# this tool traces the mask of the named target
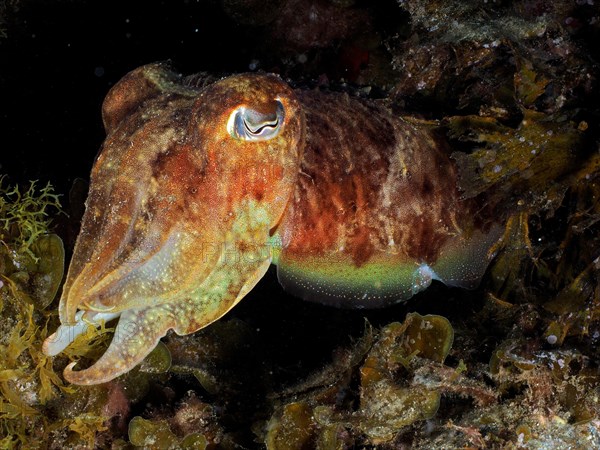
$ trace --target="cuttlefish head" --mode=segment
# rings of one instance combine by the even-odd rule
[[[107,96],[103,108],[107,138],[93,168],[86,209],[59,305],[61,327],[44,343],[44,352],[52,355],[61,352],[82,329],[82,324],[120,316],[119,327],[126,321],[144,335],[143,344],[125,344],[114,337],[108,351],[94,366],[82,371],[65,370],[65,377],[74,383],[91,384],[106,381],[128,370],[145,356],[171,327],[182,333],[195,331],[220,317],[240,298],[239,281],[231,281],[226,274],[214,274],[224,269],[222,244],[239,238],[267,242],[271,230],[276,227],[292,195],[298,173],[304,138],[304,115],[293,91],[276,76],[248,74],[229,77],[201,89],[188,86],[162,65],[156,64],[137,69],[118,83]],[[182,305],[202,295],[203,286],[218,294],[217,282],[207,283],[208,279],[230,280],[224,295],[206,311],[185,309]],[[180,310],[194,318],[178,316]]]

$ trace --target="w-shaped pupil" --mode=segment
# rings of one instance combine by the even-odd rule
[[[246,107],[241,107],[234,111],[228,124],[228,130],[232,136],[238,139],[254,141],[259,141],[271,139],[278,135],[283,124],[284,114],[284,109],[282,103],[276,100],[275,103],[275,111],[265,113]]]

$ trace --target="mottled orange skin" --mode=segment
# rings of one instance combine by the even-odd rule
[[[271,262],[277,263],[279,279],[288,290],[304,298],[342,306],[381,306],[411,297],[437,277],[448,284],[470,287],[480,279],[489,259],[488,249],[498,233],[474,219],[475,205],[460,200],[453,167],[442,146],[428,129],[392,114],[384,105],[352,99],[346,95],[294,90],[274,75],[240,74],[197,88],[197,79],[182,79],[159,63],[132,71],[109,92],[102,108],[107,137],[93,169],[87,206],[59,306],[61,328],[43,344],[46,354],[58,354],[72,339],[63,336],[80,330],[83,322],[120,317],[112,343],[104,355],[90,368],[74,372],[72,363],[65,369],[64,378],[75,384],[103,383],[131,369],[147,355],[170,328],[179,334],[189,334],[215,321],[233,307],[264,274]],[[262,118],[282,109],[278,131],[265,140],[249,141],[231,135],[231,114],[243,105]]]
[[[354,99],[345,94],[296,90],[306,116],[307,133],[298,182],[286,213],[277,231],[282,238],[281,251],[277,261],[279,280],[287,291],[306,299],[343,307],[383,307],[408,298],[428,286],[433,277],[449,285],[473,288],[478,284],[490,258],[488,250],[499,235],[500,226],[484,222],[481,206],[475,202],[462,200],[457,188],[458,178],[455,168],[448,158],[447,145],[425,124],[392,113],[385,103]]]
[[[170,328],[183,335],[193,332],[217,319],[231,308],[260,279],[270,263],[270,255],[265,249],[270,231],[279,221],[296,182],[304,134],[303,113],[292,90],[275,76],[240,75],[222,80],[204,89],[183,86],[174,74],[160,64],[141,67],[129,74],[111,90],[102,107],[107,137],[92,172],[87,206],[59,306],[62,325],[74,324],[77,310],[88,311],[84,317],[92,321],[97,312],[122,313],[111,347],[95,365],[83,371],[65,370],[65,378],[73,383],[92,384],[106,381],[130,369],[151,351]],[[228,135],[226,124],[233,109],[249,103],[255,110],[272,109],[275,98],[282,103],[286,113],[281,132],[276,138],[261,142],[248,142]],[[48,352],[52,341],[62,337],[58,335],[50,337],[45,346]],[[248,224],[243,224],[243,215],[249,215]],[[224,266],[232,275],[222,276]]]

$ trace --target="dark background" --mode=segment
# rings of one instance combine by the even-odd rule
[[[6,36],[0,39],[0,127],[4,142],[0,150],[0,174],[10,174],[9,182],[23,182],[33,179],[50,182],[62,193],[67,192],[75,177],[88,177],[94,158],[104,137],[100,114],[102,100],[111,86],[130,70],[147,63],[170,60],[176,69],[187,75],[201,71],[222,75],[248,71],[253,61],[259,61],[258,69],[290,75],[290,65],[307,50],[311,59],[318,59],[308,77],[326,74],[333,79],[340,76],[340,41],[363,28],[384,30],[406,24],[406,16],[393,0],[382,1],[372,8],[369,2],[356,2],[350,10],[339,9],[345,17],[324,18],[316,30],[307,30],[308,38],[292,44],[286,41],[286,23],[274,32],[272,24],[261,24],[262,10],[254,17],[244,16],[244,3],[259,5],[267,12],[282,2],[277,0],[262,2],[226,0],[120,1],[115,0],[89,1],[6,0],[0,7],[1,28]],[[310,33],[317,34],[318,58],[311,51]],[[242,4],[236,12],[227,14],[223,4]],[[368,18],[368,23],[360,23],[362,15]],[[341,30],[336,34],[336,24]]]
[[[9,174],[11,183],[37,179],[42,182],[51,181],[60,193],[68,190],[74,177],[87,178],[95,155],[104,137],[100,114],[101,102],[111,86],[127,72],[143,64],[156,61],[170,60],[185,74],[200,70],[223,72],[247,71],[249,62],[247,47],[251,36],[224,14],[218,1],[109,1],[28,1],[20,2],[15,9],[5,12],[5,38],[0,41],[0,121],[4,144],[0,151],[0,173]]]

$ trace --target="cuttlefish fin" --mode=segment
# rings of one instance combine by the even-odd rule
[[[401,255],[378,253],[367,263],[357,267],[351,257],[341,252],[317,257],[305,257],[283,250],[277,262],[277,273],[279,281],[286,291],[302,299],[344,308],[374,308],[383,307],[410,298],[413,294],[413,282],[419,267],[414,261],[406,259]]]
[[[175,319],[168,310],[158,307],[152,307],[141,309],[131,309],[123,312],[120,317],[111,342],[107,350],[96,363],[86,369],[79,371],[73,371],[76,361],[68,365],[65,369],[63,374],[65,379],[73,384],[86,385],[97,384],[107,382],[130,370],[144,359],[156,346],[169,329],[174,327],[176,323]]]
[[[370,308],[383,307],[408,299],[427,288],[433,280],[441,281],[447,285],[469,289],[476,288],[492,258],[494,245],[501,236],[502,227],[495,225],[485,232],[477,230],[468,235],[460,234],[448,240],[441,250],[436,261],[430,262],[411,259],[399,253],[389,253],[381,252],[374,254],[367,263],[357,266],[351,258],[342,251],[314,257],[296,254],[284,248],[276,260],[278,279],[286,291],[303,299],[340,307],[366,307]]]
[[[477,287],[494,255],[495,245],[502,236],[503,227],[495,223],[490,229],[485,232],[477,230],[468,236],[458,236],[447,243],[441,250],[437,261],[431,267],[439,280],[449,286],[472,289]]]

